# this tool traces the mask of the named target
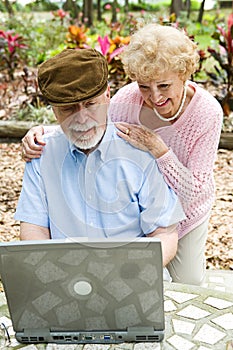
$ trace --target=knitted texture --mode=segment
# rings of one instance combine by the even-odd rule
[[[178,225],[179,239],[198,226],[208,218],[212,206],[215,198],[215,188],[213,172],[219,141],[222,124],[223,113],[220,105],[212,95],[194,83],[189,81],[188,84],[194,88],[195,93],[191,101],[185,111],[174,124],[157,129],[156,131],[162,138],[169,148],[169,151],[157,160],[158,165],[160,170],[163,174],[166,182],[176,192],[180,199],[187,218]],[[135,124],[140,124],[139,117],[143,102],[137,83],[132,83],[120,89],[113,97],[110,104],[109,115],[113,121],[117,122],[122,121]]]

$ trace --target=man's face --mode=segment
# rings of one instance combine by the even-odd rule
[[[107,111],[110,99],[110,92],[108,87],[105,93],[99,96],[85,102],[75,104],[62,107],[57,107],[53,106],[53,110],[58,121],[63,131],[68,139],[80,149],[84,151],[90,151],[99,144],[104,134],[106,128],[107,116]]]

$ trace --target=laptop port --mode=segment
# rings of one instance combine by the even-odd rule
[[[104,334],[106,335],[100,335],[100,339],[102,340],[109,341],[113,339],[113,335],[109,334]]]
[[[111,338],[111,336],[109,335],[104,335],[103,339],[104,337],[104,340],[110,340]]]
[[[91,341],[95,339],[95,336],[90,334],[91,335],[82,335],[81,339],[85,341]]]
[[[54,335],[53,338],[53,340],[57,341],[60,340],[64,340],[64,336],[60,335]]]

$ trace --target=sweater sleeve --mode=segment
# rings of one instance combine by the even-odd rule
[[[216,159],[216,155],[218,146],[222,123],[222,108],[216,104],[211,108],[205,109],[205,105],[201,107],[199,102],[200,109],[192,114],[191,118],[189,118],[189,124],[185,126],[181,129],[181,134],[176,142],[173,150],[171,146],[168,152],[158,159],[157,162],[160,170],[163,174],[167,183],[173,188],[177,195],[187,203],[194,200],[198,197],[202,197],[203,202],[213,191],[213,180],[212,182],[214,164]],[[180,139],[185,145],[186,156],[183,155],[184,151],[179,145]],[[194,122],[190,125],[191,120]]]

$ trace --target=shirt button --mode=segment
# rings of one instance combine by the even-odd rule
[[[90,174],[92,173],[92,172],[90,168],[88,170],[89,175]]]
[[[92,198],[91,194],[90,196],[89,194],[88,199],[91,200]]]

